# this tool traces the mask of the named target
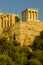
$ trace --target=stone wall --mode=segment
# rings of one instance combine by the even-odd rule
[[[43,29],[43,22],[37,21],[36,21],[30,20],[32,21],[24,22],[18,22],[13,25],[12,28],[10,28],[9,32],[10,30],[10,35],[12,35],[12,39],[15,33],[16,40],[15,38],[16,41],[21,43],[21,45],[31,45],[35,37],[36,36],[40,35],[40,33]]]

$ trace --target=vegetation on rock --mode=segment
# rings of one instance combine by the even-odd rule
[[[36,36],[33,42],[33,46],[32,44],[31,48],[32,49],[31,53],[28,46],[25,46],[21,47],[20,44],[21,43],[19,43],[14,40],[10,40],[9,38],[9,40],[4,36],[0,36],[0,65],[43,65],[43,31],[42,31],[39,36]]]

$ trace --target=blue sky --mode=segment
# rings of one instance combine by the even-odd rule
[[[18,13],[21,17],[21,12],[27,8],[35,8],[39,9],[39,18],[42,22],[43,20],[43,0],[0,0],[0,11],[4,12],[13,13]]]

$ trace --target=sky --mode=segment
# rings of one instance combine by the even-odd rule
[[[0,0],[0,11],[5,12],[12,13],[16,13],[20,15],[20,19],[22,15],[21,13],[22,11],[28,8],[37,8],[39,11],[39,15],[38,15],[40,20],[43,21],[43,0]]]

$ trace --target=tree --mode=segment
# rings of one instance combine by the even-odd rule
[[[38,59],[43,65],[43,51],[37,49],[37,50],[32,52],[33,54],[32,53],[32,58]]]
[[[36,36],[33,42],[32,48],[33,52],[32,51],[33,55],[32,53],[32,58],[38,59],[43,65],[43,31],[41,31],[39,36]]]
[[[8,55],[4,54],[2,55],[0,55],[0,65],[15,65],[14,62],[13,63],[11,59]]]
[[[43,65],[40,63],[41,62],[36,59],[31,59],[27,61],[27,63],[26,61],[24,65]]]
[[[13,41],[9,39],[9,40],[5,37],[1,36],[3,37],[0,37],[0,65],[3,65],[1,64],[6,65],[14,65],[12,64],[17,65],[21,65],[19,64],[24,65],[25,61],[27,61],[29,58],[30,60],[31,54],[28,47],[27,46],[21,47],[19,46],[21,45],[14,40]]]
[[[36,36],[33,42],[32,49],[37,50],[38,49],[43,50],[43,31],[41,31],[39,36]]]

